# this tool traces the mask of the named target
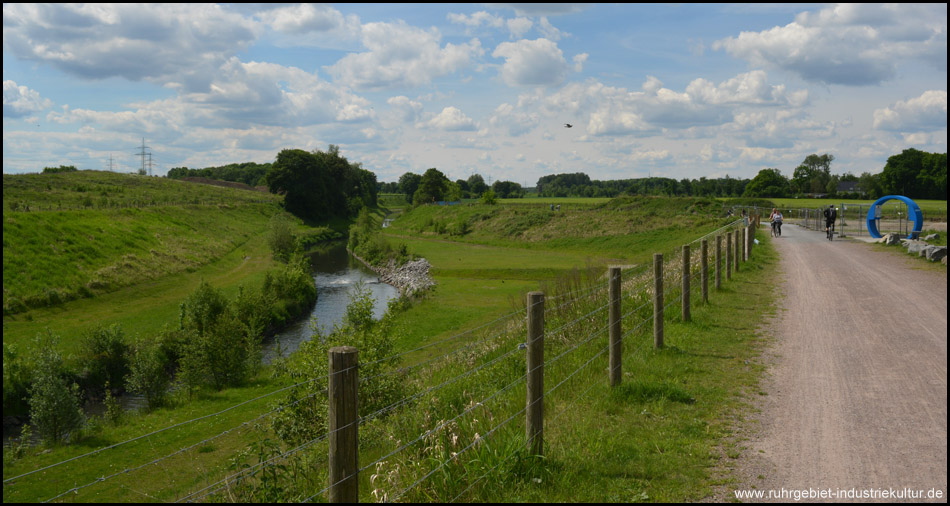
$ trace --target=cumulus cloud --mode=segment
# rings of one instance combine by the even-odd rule
[[[506,129],[509,135],[516,137],[524,134],[535,128],[540,122],[540,115],[534,112],[526,112],[508,103],[503,103],[497,107],[489,121],[493,128],[502,128]]]
[[[477,38],[466,43],[457,45],[448,43],[443,47],[440,43],[441,37],[437,29],[424,30],[399,22],[395,23],[371,23],[363,25],[361,35],[362,44],[370,51],[345,56],[333,65],[326,67],[336,80],[346,85],[364,89],[384,89],[405,86],[417,86],[430,83],[434,79],[464,69],[470,65],[472,58],[484,53]]]
[[[779,107],[799,108],[807,102],[808,96],[806,91],[788,91],[784,85],[769,85],[763,70],[742,74],[717,84],[702,78],[696,79],[689,83],[683,93],[666,88],[660,80],[649,75],[639,91],[630,91],[622,88],[610,87],[594,81],[583,84],[570,84],[545,99],[545,106],[548,111],[577,116],[588,115],[587,133],[596,136],[625,135],[655,135],[660,128],[683,129],[721,125],[732,122],[738,110],[751,107]]]
[[[396,96],[388,99],[387,102],[398,116],[401,121],[408,122],[415,122],[423,110],[423,106],[420,102],[414,101],[404,96]]]
[[[532,28],[533,23],[530,19],[523,17],[518,17],[516,18],[508,19],[506,23],[509,31],[512,38],[520,38]]]
[[[294,34],[302,34],[312,32],[329,32],[352,28],[354,20],[358,23],[358,19],[354,16],[346,17],[339,11],[327,5],[299,4],[258,12],[256,16],[273,29],[279,32]]]
[[[162,130],[177,131],[191,127],[245,129],[266,126],[298,127],[323,124],[359,123],[372,120],[374,115],[368,101],[301,69],[268,63],[254,62],[243,63],[235,57],[218,69],[215,79],[210,82],[207,91],[180,94],[173,98],[129,105],[129,109],[122,111],[100,111],[64,108],[61,113],[50,113],[49,118],[53,122],[97,124],[108,130],[153,132]]]
[[[91,79],[101,79],[118,76],[134,81],[145,80],[164,85],[172,83],[200,87],[208,82],[215,69],[237,52],[246,48],[255,38],[254,23],[238,14],[228,12],[216,5],[196,3],[158,5],[152,4],[120,4],[4,4],[4,49],[21,59],[45,63],[70,74]]]
[[[872,126],[876,129],[899,132],[914,132],[919,131],[945,129],[947,125],[947,92],[943,90],[931,90],[924,92],[921,96],[904,101],[900,101],[887,108],[875,110],[873,114],[874,121]]]
[[[472,131],[476,130],[476,126],[473,120],[464,114],[462,111],[455,107],[450,106],[444,108],[439,114],[427,122],[426,125],[434,128],[446,131]]]
[[[3,117],[17,118],[52,107],[52,102],[48,99],[41,98],[39,93],[25,86],[18,86],[13,80],[3,80]]]
[[[556,43],[547,39],[541,38],[534,40],[522,40],[515,42],[506,42],[499,44],[492,54],[493,57],[506,59],[501,68],[501,77],[510,86],[554,86],[560,84],[569,73],[570,67]]]
[[[480,11],[470,15],[455,13],[448,13],[447,18],[450,22],[467,26],[471,28],[476,28],[483,25],[496,28],[502,28],[505,24],[505,20],[501,17],[484,11]]]
[[[759,32],[743,32],[737,37],[729,37],[713,43],[713,49],[723,49],[733,56],[749,61],[752,65],[784,69],[800,75],[805,80],[830,84],[857,85],[873,85],[896,76],[896,67],[905,59],[921,59],[945,70],[947,55],[947,9],[945,4],[839,4],[819,11],[799,14],[791,24]]]

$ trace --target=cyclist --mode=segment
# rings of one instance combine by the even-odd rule
[[[837,216],[837,212],[833,204],[830,204],[828,209],[825,210],[823,214],[825,218],[826,226],[826,235],[828,240],[832,240],[834,232],[834,226]]]
[[[781,212],[774,207],[769,218],[772,227],[771,234],[773,237],[777,236],[781,236],[781,227],[783,219]]]

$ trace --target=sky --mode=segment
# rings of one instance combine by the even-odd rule
[[[44,166],[73,165],[83,169],[135,172],[141,167],[143,141],[156,176],[174,167],[200,168],[238,162],[273,162],[282,149],[326,150],[336,144],[343,156],[387,181],[436,167],[454,181],[478,172],[487,180],[509,180],[530,187],[543,175],[582,172],[594,179],[754,177],[763,168],[777,168],[788,178],[808,154],[833,154],[832,173],[880,173],[889,157],[909,148],[947,152],[947,4],[296,4],[3,4],[3,173],[40,172]]]

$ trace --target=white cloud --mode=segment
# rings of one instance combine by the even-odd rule
[[[895,76],[897,66],[905,59],[922,59],[939,68],[946,69],[946,4],[840,4],[820,10],[816,13],[806,12],[798,15],[793,23],[759,32],[743,32],[736,38],[731,37],[714,42],[713,49],[724,49],[733,56],[749,61],[752,65],[784,69],[796,73],[806,80],[830,84],[861,85],[877,84]]]
[[[909,132],[938,130],[947,128],[947,92],[943,90],[932,90],[924,92],[921,96],[904,101],[899,101],[890,107],[875,110],[873,114],[874,121],[873,125],[874,129],[901,132]]]
[[[565,34],[555,27],[548,21],[547,17],[541,17],[538,29],[541,33],[544,38],[554,41],[558,41],[564,36],[570,34]]]
[[[126,111],[98,111],[81,108],[71,109],[65,106],[62,113],[51,113],[48,117],[53,122],[95,124],[112,131],[169,132],[185,132],[189,127],[247,129],[265,126],[281,126],[291,128],[323,124],[360,123],[372,120],[375,116],[367,100],[300,69],[269,63],[252,62],[244,63],[234,57],[218,69],[215,79],[210,83],[206,92],[181,93],[174,98],[129,105]]]
[[[505,58],[505,62],[501,68],[501,77],[509,86],[554,86],[560,84],[566,77],[570,68],[561,51],[554,42],[543,38],[534,40],[522,40],[515,42],[505,42],[498,45],[492,56],[498,58]]]
[[[477,38],[460,45],[447,43],[443,48],[440,44],[440,35],[437,29],[424,30],[399,23],[369,23],[362,27],[362,43],[369,51],[345,56],[334,64],[326,67],[336,80],[346,85],[364,89],[385,89],[406,86],[416,86],[428,84],[434,79],[464,69],[470,65],[472,58],[484,53]]]
[[[462,24],[472,28],[476,28],[484,25],[496,28],[500,28],[505,25],[505,21],[502,17],[494,15],[484,11],[480,11],[470,15],[452,13],[448,14],[447,18],[451,23]]]
[[[398,116],[401,121],[409,123],[416,121],[423,109],[423,105],[419,102],[414,101],[404,96],[396,96],[388,99],[387,102]]]
[[[532,112],[525,112],[520,107],[516,110],[515,106],[507,103],[503,103],[497,107],[489,121],[493,128],[505,128],[510,136],[516,137],[524,134],[535,128],[540,122],[540,118],[539,114]]]
[[[347,18],[339,11],[327,5],[299,4],[258,12],[256,16],[276,31],[293,34],[302,34],[312,32],[328,32],[346,29],[355,17]]]
[[[465,115],[462,111],[455,107],[450,106],[445,108],[436,116],[425,124],[436,129],[447,131],[472,131],[476,130],[476,126],[473,120]]]
[[[3,117],[17,118],[52,107],[52,102],[48,99],[41,98],[39,93],[25,86],[18,86],[13,80],[3,80]]]
[[[508,19],[506,22],[511,38],[520,38],[533,27],[533,23],[530,19],[522,17]]]
[[[20,59],[45,63],[67,73],[90,79],[103,79],[117,75],[133,81],[146,80],[164,85],[174,83],[197,89],[209,81],[213,72],[232,55],[246,48],[256,39],[254,23],[237,14],[228,12],[216,5],[197,3],[171,4],[120,4],[4,4],[4,52],[9,51]]]

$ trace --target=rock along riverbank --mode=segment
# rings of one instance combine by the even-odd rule
[[[401,294],[410,297],[417,293],[424,292],[436,284],[429,273],[431,266],[427,260],[422,258],[397,266],[394,259],[390,259],[384,267],[375,267],[347,249],[350,254],[380,276],[380,281],[391,285],[399,289]]]

